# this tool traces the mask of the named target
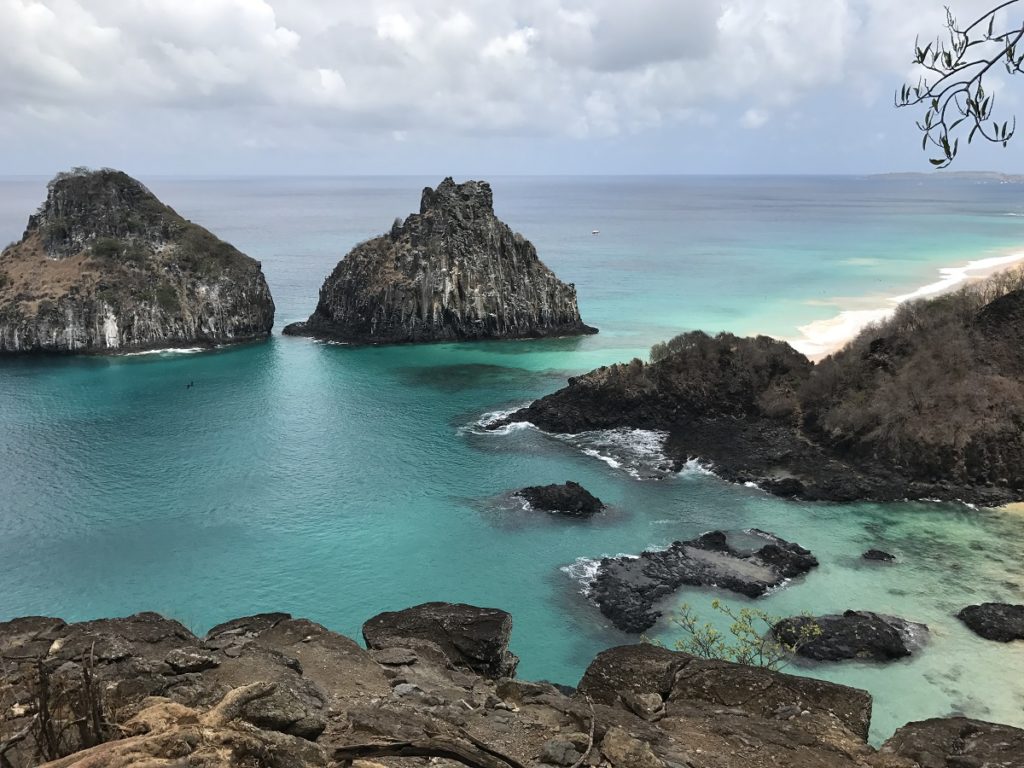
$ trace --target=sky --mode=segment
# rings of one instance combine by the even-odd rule
[[[918,79],[911,61],[915,37],[931,38],[943,30],[944,1],[926,0],[0,0],[0,175],[43,174],[78,165],[117,167],[148,175],[375,174],[668,174],[861,173],[929,170],[912,110],[894,110],[893,95],[903,82]],[[973,144],[954,169],[1024,172],[1024,136],[1006,149]],[[1024,104],[1024,78],[1001,75],[989,83],[1007,117]],[[946,0],[963,20],[993,5],[993,0]]]

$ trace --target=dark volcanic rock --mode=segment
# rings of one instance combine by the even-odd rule
[[[891,562],[895,560],[895,556],[885,551],[877,549],[869,549],[862,554],[862,559],[883,562]]]
[[[588,517],[603,510],[605,505],[596,497],[576,482],[570,481],[563,484],[554,484],[543,486],[533,486],[521,489],[515,493],[528,502],[532,507],[546,511],[555,512],[574,517]]]
[[[432,602],[395,612],[381,613],[367,621],[361,629],[368,648],[379,649],[403,645],[405,641],[413,640],[433,643],[445,653],[452,664],[492,678],[513,676],[519,659],[507,649],[512,627],[512,618],[508,613],[497,609],[439,602]]]
[[[798,616],[785,619],[777,623],[772,630],[780,642],[795,647],[796,655],[819,661],[863,660],[888,661],[910,656],[927,631],[927,626],[870,612],[847,610],[843,614],[817,617]]]
[[[1000,603],[985,603],[965,607],[957,615],[970,629],[983,638],[1000,642],[1009,642],[1015,640],[1024,640],[1024,605],[1019,605]]]
[[[668,433],[664,449],[676,468],[698,459],[726,481],[752,484],[779,496],[813,501],[898,500],[932,498],[995,506],[1024,498],[1024,341],[1016,324],[1024,312],[1024,290],[1005,295],[976,311],[986,293],[959,295],[958,301],[905,304],[901,316],[918,320],[892,320],[889,326],[868,329],[846,348],[815,365],[785,342],[765,337],[741,338],[725,333],[713,337],[695,330],[653,347],[650,360],[607,366],[569,379],[567,386],[488,426],[493,430],[514,422],[528,422],[549,433],[572,434],[598,430],[641,429]],[[901,394],[919,371],[933,368],[956,374],[928,376],[926,387],[914,386],[912,396]]]
[[[457,185],[448,177],[435,189],[424,189],[419,213],[410,215],[404,222],[396,221],[390,232],[357,246],[341,261],[323,285],[316,310],[307,322],[288,325],[285,334],[306,335],[358,344],[397,343],[576,335],[597,332],[580,319],[574,285],[562,283],[539,259],[533,245],[500,221],[493,212],[491,187],[485,182],[472,181]]]
[[[706,702],[721,708],[734,708],[757,717],[775,717],[778,713],[795,708],[797,713],[810,709],[820,715],[834,716],[859,737],[866,738],[871,717],[871,696],[865,691],[801,676],[792,676],[757,667],[701,658],[646,644],[614,647],[602,652],[591,662],[578,686],[579,694],[591,698],[595,703],[611,706],[618,704],[629,709],[629,698],[653,694],[668,702],[670,717],[684,705]]]
[[[879,752],[911,759],[921,768],[1024,768],[1024,729],[961,717],[951,717],[912,722],[900,728],[882,746]]]
[[[77,170],[57,176],[49,185],[47,199],[30,219],[22,240],[0,253],[0,353],[107,353],[186,346],[209,346],[267,338],[273,324],[274,304],[259,264],[163,204],[142,184],[121,172]]]
[[[637,557],[603,558],[589,590],[590,596],[618,629],[628,632],[641,632],[652,626],[662,614],[654,605],[683,585],[716,587],[756,598],[788,579],[804,574],[819,564],[808,550],[763,531],[753,529],[745,534],[748,540],[743,548],[730,546],[730,537],[720,531],[709,532],[691,541],[677,541],[665,550],[644,552]]]

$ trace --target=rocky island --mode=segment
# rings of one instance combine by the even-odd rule
[[[867,329],[841,351],[815,364],[784,342],[763,336],[754,338],[687,332],[653,348],[650,360],[607,366],[569,380],[568,386],[489,426],[525,421],[554,434],[625,428],[656,430],[668,434],[664,449],[679,469],[692,458],[705,462],[721,477],[739,483],[751,483],[780,496],[832,501],[926,499],[955,500],[993,506],[1024,499],[1024,273],[1018,270],[938,298],[902,304],[890,320]]]
[[[447,177],[436,189],[424,188],[419,213],[397,221],[388,233],[356,246],[339,264],[323,284],[316,309],[307,321],[288,325],[283,332],[355,344],[379,344],[568,336],[597,332],[580,319],[574,285],[563,283],[540,261],[533,244],[495,217],[491,187],[484,181],[470,181],[460,184]]]
[[[47,198],[29,221],[23,238],[0,252],[0,353],[113,353],[187,346],[211,346],[266,338],[272,331],[275,307],[260,265],[202,227],[186,220],[160,201],[141,183],[119,171],[78,169],[57,175],[49,184]]]
[[[1024,730],[952,715],[904,725],[877,750],[867,743],[873,701],[867,692],[829,682],[693,656],[646,644],[615,647],[597,654],[575,687],[515,679],[515,657],[507,647],[512,618],[501,610],[436,602],[375,617],[363,627],[370,649],[311,621],[274,612],[221,623],[200,638],[179,623],[153,613],[70,624],[56,618],[28,617],[0,623],[0,764],[7,768],[151,768],[175,766],[198,768],[373,768],[418,765],[518,768],[540,765],[571,768],[947,768],[954,766],[1024,767]]]

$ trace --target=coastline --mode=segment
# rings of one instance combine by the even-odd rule
[[[970,283],[977,282],[993,275],[1024,263],[1024,250],[1013,251],[978,259],[973,259],[962,265],[938,268],[939,278],[908,293],[882,299],[887,306],[859,309],[846,309],[829,318],[819,320],[797,327],[798,336],[783,339],[814,362],[818,361],[840,350],[856,337],[862,330],[870,325],[884,320],[891,316],[899,305],[907,301],[936,296],[956,290]]]

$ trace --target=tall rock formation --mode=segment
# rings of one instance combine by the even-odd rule
[[[268,337],[276,309],[259,263],[163,204],[142,184],[118,170],[76,170],[58,175],[49,183],[47,199],[30,219],[23,239],[0,253],[0,353],[48,352],[69,353],[112,353],[190,345],[216,345]]]
[[[563,283],[540,261],[533,245],[498,219],[494,214],[491,189],[488,183],[476,180],[457,185],[448,177],[436,189],[424,188],[419,214],[411,214],[403,223],[397,220],[389,233],[356,246],[337,266],[321,288],[318,306],[308,321],[287,326],[284,332],[362,344],[544,337],[595,333],[580,318],[574,285]]]

